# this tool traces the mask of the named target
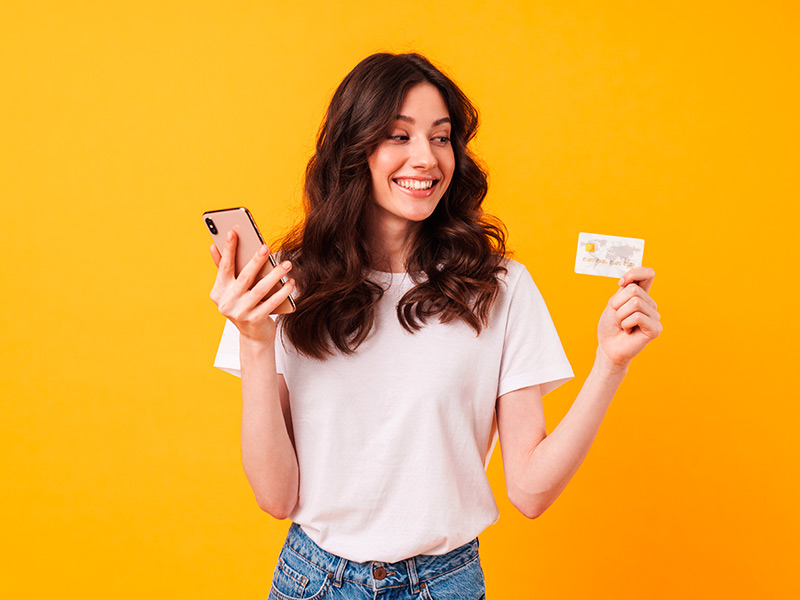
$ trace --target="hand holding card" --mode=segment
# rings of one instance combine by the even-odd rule
[[[615,368],[626,367],[632,358],[642,351],[646,345],[660,334],[663,328],[655,301],[650,297],[648,292],[655,278],[655,270],[644,267],[636,267],[626,272],[619,282],[620,287],[610,299],[601,316],[598,326],[599,351],[609,366]]]
[[[575,273],[619,278],[619,289],[609,301],[600,319],[598,326],[599,356],[609,368],[623,368],[653,339],[658,336],[663,328],[659,321],[661,316],[657,311],[655,302],[648,293],[655,276],[655,270],[642,266],[644,243],[643,239],[581,232],[579,236],[575,266]]]

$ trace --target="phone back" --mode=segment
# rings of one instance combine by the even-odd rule
[[[221,254],[225,244],[228,231],[232,230],[236,232],[238,238],[235,261],[235,275],[237,276],[265,242],[262,237],[248,209],[244,207],[209,211],[203,214],[204,223],[218,249]],[[293,297],[289,296],[272,314],[283,314],[293,312],[295,308]],[[272,270],[276,263],[271,254],[268,262],[264,266],[255,279],[256,282]],[[275,293],[286,280],[282,279],[280,283],[271,289],[269,294]]]

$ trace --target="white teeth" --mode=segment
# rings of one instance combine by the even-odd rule
[[[419,190],[430,189],[435,181],[431,180],[427,180],[423,181],[412,179],[396,179],[396,183],[402,187],[409,189]]]

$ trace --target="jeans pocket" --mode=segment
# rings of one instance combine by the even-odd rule
[[[273,576],[272,581],[271,592],[277,592],[278,597],[289,598],[302,598],[309,579],[286,564],[282,557],[279,557]]]
[[[320,600],[328,591],[332,576],[328,571],[314,565],[295,554],[292,550],[284,548],[280,555],[274,572],[268,600]]]
[[[485,581],[480,561],[478,557],[457,568],[428,580],[425,589],[425,600],[483,600],[485,596]]]

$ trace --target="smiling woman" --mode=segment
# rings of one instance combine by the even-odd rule
[[[321,359],[336,352],[353,353],[374,327],[375,309],[384,291],[370,276],[370,271],[407,272],[416,284],[401,300],[397,309],[401,322],[409,331],[420,328],[429,317],[439,316],[447,321],[462,320],[478,333],[487,322],[489,310],[500,284],[496,275],[504,272],[505,238],[501,224],[483,213],[481,205],[487,191],[487,177],[466,146],[478,128],[478,113],[457,85],[424,58],[415,54],[376,54],[365,59],[345,78],[333,96],[312,157],[307,167],[305,188],[306,218],[280,245],[284,256],[293,263],[301,300],[291,318],[281,322],[287,338],[304,354]]]
[[[481,210],[488,179],[466,147],[477,128],[477,112],[455,84],[421,55],[376,54],[365,59],[349,73],[334,94],[305,175],[306,219],[283,241],[281,264],[264,277],[270,286],[291,270],[297,281],[297,311],[271,320],[268,307],[285,297],[292,284],[273,294],[252,283],[269,255],[263,247],[236,278],[232,266],[237,240],[231,235],[222,254],[213,253],[219,269],[212,297],[228,320],[215,365],[242,376],[242,454],[245,471],[261,508],[275,516],[293,520],[273,577],[270,598],[372,598],[383,591],[398,599],[478,600],[486,594],[476,537],[499,516],[485,470],[498,437],[502,445],[508,497],[525,516],[536,517],[554,501],[582,462],[631,358],[661,331],[654,303],[647,294],[654,273],[642,268],[629,271],[601,317],[596,363],[568,416],[547,436],[541,397],[573,376],[544,302],[525,267],[505,257],[504,229]]]
[[[401,259],[403,247],[412,228],[431,215],[449,186],[455,168],[455,159],[450,140],[451,124],[447,107],[441,95],[435,87],[428,83],[422,83],[409,90],[388,138],[380,143],[368,160],[372,178],[373,198],[376,208],[371,211],[370,230],[375,236],[395,245],[400,252],[389,252],[388,255]],[[390,265],[389,271],[402,271],[403,264]]]

